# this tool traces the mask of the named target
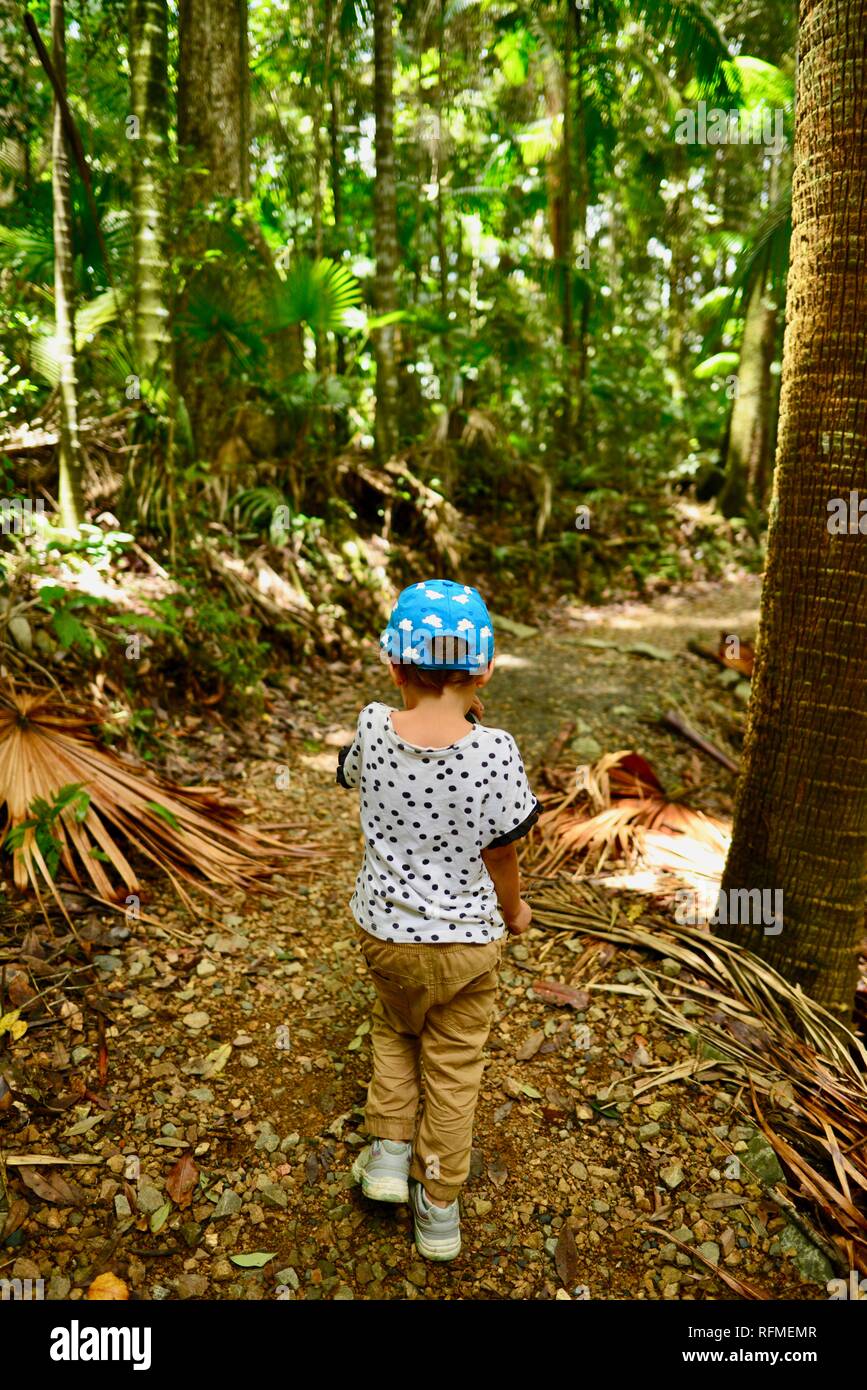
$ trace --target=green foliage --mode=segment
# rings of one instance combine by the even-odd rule
[[[37,796],[29,806],[29,817],[7,833],[2,847],[9,853],[20,850],[29,831],[34,831],[37,847],[45,863],[50,880],[55,877],[63,850],[63,843],[54,833],[54,828],[62,812],[68,811],[76,821],[83,822],[87,816],[90,804],[90,797],[81,784],[67,784],[59,789],[52,802]]]

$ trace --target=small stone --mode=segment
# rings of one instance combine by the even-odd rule
[[[213,1220],[239,1213],[242,1208],[242,1202],[240,1196],[231,1189],[226,1189],[218,1199],[213,1214]]]
[[[257,1151],[272,1152],[278,1149],[280,1142],[279,1138],[276,1134],[264,1132],[259,1136],[254,1147]]]
[[[426,1272],[423,1266],[419,1265],[415,1265],[410,1268],[406,1277],[413,1286],[420,1287],[424,1287],[426,1283]]]
[[[284,1189],[273,1183],[270,1183],[262,1189],[261,1196],[262,1204],[277,1208],[286,1208],[288,1203],[288,1197]]]
[[[192,1273],[185,1273],[178,1276],[175,1281],[175,1287],[180,1299],[187,1299],[197,1297],[204,1297],[207,1291],[208,1280],[204,1275]]]
[[[191,1099],[201,1103],[211,1103],[214,1099],[214,1093],[209,1087],[198,1087],[190,1090],[188,1094]]]
[[[233,1040],[233,1046],[236,1048],[243,1048],[249,1046],[253,1043],[253,1039],[251,1035],[244,1033],[239,1033]]]
[[[142,1183],[137,1195],[137,1205],[139,1210],[147,1214],[151,1214],[159,1209],[164,1203],[164,1195],[150,1183]]]
[[[114,1197],[114,1206],[115,1214],[118,1220],[123,1220],[130,1217],[132,1213],[128,1198],[122,1193],[116,1193]]]
[[[660,1120],[670,1109],[670,1102],[655,1102],[647,1107],[647,1113],[652,1120]]]
[[[30,1280],[37,1280],[42,1277],[38,1266],[32,1261],[24,1257],[19,1257],[14,1263],[12,1269],[12,1276],[15,1279]]]
[[[476,1198],[475,1205],[476,1214],[481,1217],[485,1216],[490,1213],[493,1208],[493,1203],[487,1199]]]
[[[67,1299],[71,1289],[71,1280],[63,1275],[56,1274],[51,1276],[47,1286],[46,1297],[50,1301]]]
[[[108,1159],[106,1165],[111,1173],[118,1174],[123,1172],[126,1161],[124,1154],[115,1154]]]
[[[277,1285],[285,1285],[287,1284],[297,1291],[300,1287],[300,1282],[294,1267],[289,1266],[277,1272],[276,1279]],[[358,1272],[356,1269],[356,1275],[358,1278]]]
[[[661,1179],[670,1190],[676,1189],[684,1180],[684,1173],[680,1164],[674,1162],[661,1169],[659,1173]]]
[[[777,1183],[784,1180],[785,1176],[774,1150],[763,1134],[757,1133],[748,1143],[744,1156],[744,1164],[763,1182],[769,1186],[773,1186]]]
[[[239,1059],[242,1066],[251,1069],[255,1067],[259,1064],[259,1060],[258,1056],[252,1053],[242,1052]]]
[[[216,1282],[227,1282],[233,1279],[235,1275],[235,1271],[227,1259],[220,1258],[215,1261],[212,1267],[211,1274],[212,1279]]]
[[[660,1125],[654,1122],[650,1122],[639,1127],[638,1136],[640,1140],[646,1140],[657,1136],[660,1132]]]
[[[703,1255],[708,1262],[715,1266],[719,1263],[720,1255],[720,1247],[715,1242],[707,1241],[701,1243],[697,1248],[699,1252]]]
[[[182,1023],[191,1031],[196,1032],[205,1028],[210,1022],[210,1015],[203,1011],[194,1011],[181,1016]]]
[[[212,961],[205,959],[199,961],[196,967],[196,974],[201,978],[212,976],[217,973],[217,967]]]
[[[665,958],[661,963],[661,971],[665,976],[673,978],[680,975],[682,967],[680,962],[671,958]]]
[[[334,1296],[335,1301],[350,1301],[354,1300],[354,1292],[347,1284],[340,1284]]]
[[[148,1006],[142,1003],[134,1005],[130,1012],[133,1019],[143,1019],[149,1017],[152,1011]]]

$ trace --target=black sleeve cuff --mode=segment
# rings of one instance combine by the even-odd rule
[[[342,747],[338,753],[338,765],[336,771],[336,783],[344,788],[351,789],[349,784],[346,780],[345,774],[343,768],[344,763],[353,745],[352,741]]]
[[[536,822],[542,810],[541,804],[536,798],[534,806],[529,814],[520,824],[510,831],[496,838],[487,845],[484,849],[492,849],[504,847],[526,836]]]

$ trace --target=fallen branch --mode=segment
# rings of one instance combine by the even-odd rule
[[[734,773],[739,772],[739,764],[728,755],[695,729],[676,711],[669,711],[663,717],[662,724],[677,733],[691,743],[708,756],[715,760],[728,770]]]

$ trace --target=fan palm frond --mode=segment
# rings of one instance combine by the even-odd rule
[[[313,260],[298,256],[284,272],[271,308],[271,314],[266,331],[275,332],[292,325],[304,323],[315,331],[338,331],[345,326],[347,312],[361,303],[362,295],[359,280],[348,267],[327,257]]]
[[[72,706],[54,692],[0,693],[0,810],[5,805],[4,840],[12,851],[14,883],[21,889],[31,886],[42,904],[41,889],[46,888],[62,908],[54,873],[61,863],[76,884],[91,889],[102,902],[118,902],[141,889],[127,853],[143,855],[164,871],[188,908],[195,908],[185,885],[196,885],[214,897],[230,889],[266,890],[272,874],[286,872],[317,851],[306,845],[287,844],[271,833],[242,825],[243,807],[214,787],[180,787],[144,766],[130,763],[98,743],[92,727],[98,720],[98,712],[84,705]]]

